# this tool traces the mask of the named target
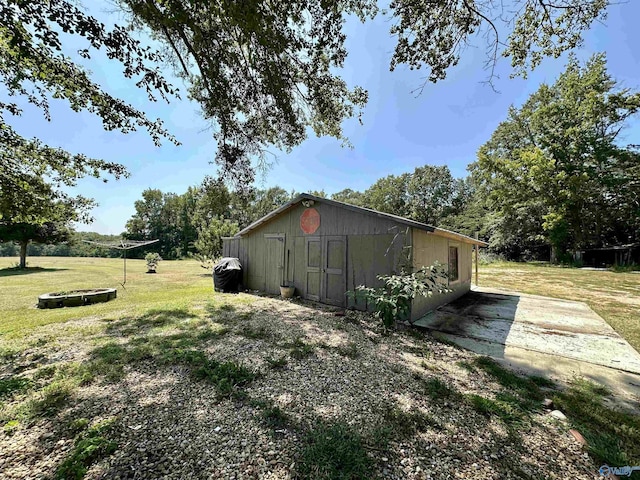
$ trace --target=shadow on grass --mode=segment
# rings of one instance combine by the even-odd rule
[[[81,471],[115,450],[110,441],[127,435],[112,435],[109,430],[89,432],[85,421],[79,428],[68,426],[82,423],[75,416],[73,391],[67,391],[61,386],[120,381],[129,370],[144,366],[143,371],[167,369],[188,373],[194,382],[210,385],[216,399],[231,399],[233,411],[254,407],[256,421],[273,435],[274,449],[289,448],[295,464],[294,479],[372,479],[386,468],[383,457],[400,464],[399,449],[408,444],[429,456],[432,448],[458,460],[462,468],[481,454],[468,444],[455,440],[468,433],[466,419],[460,425],[454,412],[464,411],[465,416],[472,416],[473,426],[484,434],[496,478],[545,478],[544,474],[562,467],[550,458],[549,465],[535,465],[523,442],[545,396],[551,396],[572,421],[576,418],[585,423],[583,434],[597,444],[599,434],[618,435],[621,443],[617,448],[627,456],[615,456],[615,452],[598,457],[592,452],[592,456],[613,465],[619,460],[637,461],[635,445],[640,445],[638,417],[613,416],[595,397],[605,393],[596,389],[585,393],[551,390],[554,384],[540,377],[521,377],[485,357],[468,361],[463,366],[482,381],[494,385],[487,396],[465,394],[455,388],[450,379],[436,374],[415,373],[404,363],[394,363],[401,378],[414,378],[410,385],[400,383],[380,392],[380,400],[372,402],[376,421],[374,425],[363,425],[346,415],[327,418],[311,412],[298,422],[294,412],[264,396],[263,389],[246,389],[259,373],[240,363],[218,360],[209,354],[216,341],[231,328],[222,320],[237,321],[235,307],[210,304],[206,310],[210,318],[196,318],[184,309],[157,310],[111,322],[103,343],[92,349],[86,362],[47,372],[46,382],[61,384],[40,397],[41,403],[32,405],[33,415],[50,418],[57,425],[55,435],[75,438],[75,445],[57,467],[61,471]],[[192,390],[176,388],[166,403],[139,403],[141,397],[161,396],[163,386],[157,383],[142,391],[128,388],[126,381],[117,386],[126,391],[124,408],[136,410],[133,418],[142,418],[139,410],[145,410],[144,418],[162,418],[158,425],[174,424],[176,416],[189,417],[188,431],[211,430],[215,423],[214,416],[193,414],[207,411]],[[215,469],[215,456],[209,458],[178,444],[151,421],[136,433],[136,440],[121,445],[110,462],[106,476],[121,474],[123,468],[150,458],[149,475],[162,476],[163,469],[172,467],[170,460],[159,454],[137,450],[144,440],[155,442],[156,436],[180,450],[180,461],[197,469],[203,468],[200,462]],[[353,359],[370,356],[367,345],[347,346],[344,351],[329,349],[322,355],[301,338],[265,349],[266,378],[270,375],[286,375],[307,358],[319,363],[332,352]],[[268,330],[253,329],[239,335],[243,344],[268,338]],[[110,398],[92,398],[94,413],[102,416]],[[395,399],[394,395],[428,399],[426,403],[412,403],[412,409]],[[137,421],[129,423],[116,422],[115,428],[129,433],[136,428]],[[490,422],[502,422],[509,434],[495,433]],[[7,391],[17,392],[24,387],[19,381],[5,384]],[[426,362],[430,357],[417,338],[413,340]],[[313,406],[329,405],[332,400],[318,397]],[[273,399],[283,392],[273,391]]]
[[[224,335],[229,331],[226,326],[203,319],[196,318],[185,309],[172,309],[168,310],[153,310],[142,316],[121,319],[108,326],[107,333],[114,339],[93,349],[90,353],[89,371],[109,382],[117,382],[123,378],[128,367],[133,367],[139,362],[150,361],[165,365],[174,365],[179,364],[189,366],[196,377],[209,379],[228,395],[233,393],[233,388],[247,379],[244,371],[232,371],[235,365],[207,360],[206,354],[201,350],[211,341]],[[227,374],[232,377],[230,385],[223,377]],[[164,332],[164,327],[171,329]]]
[[[368,479],[372,477],[374,463],[365,446],[363,437],[350,426],[342,422],[335,422],[329,423],[320,421],[307,431],[302,438],[302,447],[297,461],[296,472],[296,478],[305,479],[329,480],[338,479]]]
[[[167,327],[178,323],[186,319],[195,317],[186,309],[183,308],[179,309],[153,309],[141,316],[127,317],[118,320],[108,319],[102,321],[108,322],[107,333],[112,334],[119,334],[125,336],[129,336],[144,333],[153,328]]]
[[[571,426],[579,431],[588,442],[587,450],[596,465],[605,464],[615,466],[640,465],[640,416],[619,411],[606,406],[603,399],[610,394],[605,387],[586,380],[576,379],[568,389],[561,390],[555,389],[555,384],[547,379],[536,376],[522,377],[504,368],[488,357],[480,357],[464,367],[469,369],[477,368],[483,371],[504,388],[493,400],[475,395],[467,396],[467,400],[475,410],[486,415],[495,415],[502,419],[508,426],[521,426],[530,420],[530,414],[542,411],[542,400],[547,396],[552,398],[556,408],[560,409],[567,417]],[[640,472],[634,472],[630,478],[640,478]]]
[[[479,357],[471,362],[465,363],[461,366],[471,372],[483,372],[502,387],[493,398],[489,398],[475,394],[464,395],[464,402],[478,413],[487,417],[497,417],[504,423],[511,438],[517,438],[521,430],[529,427],[532,422],[532,415],[541,412],[543,408],[543,400],[556,385],[543,377],[531,376],[521,376],[500,366],[497,362],[488,357]]]
[[[223,316],[234,312],[238,309],[233,305],[225,303],[221,304],[213,302],[209,302],[205,307],[205,310],[212,319],[219,316]]]
[[[33,267],[28,267],[21,269],[18,267],[10,267],[8,268],[0,269],[0,277],[14,276],[19,275],[26,275],[36,273],[63,271],[70,270],[66,268],[55,268]]]
[[[72,362],[42,367],[34,376],[34,380],[16,376],[0,382],[0,398],[20,398],[20,403],[2,412],[0,419],[6,434],[13,434],[20,426],[29,427],[38,421],[47,421],[52,435],[56,438],[75,438],[75,446],[57,468],[54,478],[81,478],[92,464],[117,450],[117,446],[110,436],[110,429],[94,428],[77,433],[89,424],[86,418],[82,428],[69,427],[79,423],[73,415],[77,387],[93,384],[120,382],[127,372],[152,363],[155,368],[178,366],[186,369],[194,380],[206,382],[213,386],[219,398],[242,398],[242,389],[256,377],[256,373],[248,367],[231,361],[219,361],[209,356],[204,349],[213,341],[228,332],[227,328],[210,320],[196,318],[185,309],[151,310],[140,316],[126,317],[110,322],[102,339],[107,341],[89,351],[88,359],[82,363]],[[17,397],[26,391],[27,397]]]
[[[597,463],[615,466],[632,465],[640,465],[640,416],[611,409],[605,405],[604,400],[609,393],[604,387],[585,380],[575,380],[569,389],[556,393],[553,398],[554,404],[566,414],[572,426],[578,430],[588,442],[588,451]],[[634,472],[630,478],[640,478],[640,472]]]

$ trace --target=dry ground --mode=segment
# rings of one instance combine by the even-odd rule
[[[282,479],[299,478],[494,479],[601,478],[597,471],[602,462],[616,465],[640,463],[640,419],[606,408],[606,393],[596,386],[578,381],[571,390],[560,390],[545,379],[515,376],[489,360],[413,331],[382,332],[370,316],[355,312],[341,313],[309,304],[245,294],[223,295],[211,292],[210,278],[202,277],[194,262],[162,262],[156,277],[138,277],[138,291],[103,306],[63,310],[76,316],[50,322],[42,312],[21,304],[7,292],[18,277],[25,291],[42,272],[19,277],[0,276],[0,299],[16,319],[34,315],[23,329],[9,317],[2,318],[4,333],[0,341],[0,417],[0,479],[53,478],[204,478],[247,478]],[[58,278],[57,286],[83,272],[85,280],[93,276],[78,259],[67,261],[67,271],[44,272]],[[557,421],[541,405],[546,396],[568,415],[568,421]],[[582,447],[568,431],[572,426],[580,429],[591,442],[589,450]],[[144,304],[143,286],[149,290],[150,304]]]

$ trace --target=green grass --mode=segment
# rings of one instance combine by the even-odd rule
[[[288,364],[288,360],[286,356],[280,356],[282,357],[275,358],[269,357],[265,359],[270,368],[275,370],[282,369]]]
[[[120,382],[127,370],[142,362],[154,362],[158,365],[177,364],[185,365],[196,379],[209,381],[223,397],[235,394],[256,375],[242,365],[210,359],[201,349],[229,331],[229,327],[219,322],[235,314],[238,308],[254,301],[252,297],[242,295],[224,296],[213,292],[211,277],[201,275],[198,263],[186,261],[164,262],[156,275],[147,275],[144,261],[129,260],[127,289],[118,286],[122,265],[119,259],[75,258],[53,258],[37,257],[30,261],[42,267],[23,272],[11,270],[0,271],[0,305],[4,313],[0,326],[0,365],[5,364],[16,372],[13,376],[0,379],[0,401],[14,402],[5,406],[0,403],[0,419],[6,430],[12,432],[41,418],[54,418],[71,402],[78,387],[94,382]],[[119,298],[107,303],[82,307],[42,310],[35,308],[38,295],[49,291],[117,286]],[[89,346],[87,359],[82,362],[60,362],[50,365],[47,355],[79,341]],[[62,326],[55,335],[41,333],[36,329],[54,323],[62,323],[90,318],[91,324],[71,324]],[[19,373],[27,369],[34,369],[28,377]]]
[[[73,448],[68,456],[55,471],[55,480],[81,480],[85,475],[89,467],[97,461],[113,453],[117,448],[117,443],[109,438],[112,427],[112,421],[107,421],[99,424],[88,429],[86,433],[81,435],[77,438]]]
[[[273,339],[274,333],[265,325],[246,325],[239,329],[236,333],[249,339],[258,340],[266,340]]]
[[[477,412],[488,417],[495,416],[501,420],[510,428],[525,426],[531,422],[532,414],[542,410],[542,401],[547,393],[545,389],[552,389],[556,385],[549,380],[539,376],[521,376],[501,366],[494,360],[488,357],[478,357],[471,362],[464,363],[462,367],[471,372],[483,372],[493,381],[499,384],[502,388],[496,393],[494,398],[489,398],[476,394],[469,394],[464,396],[464,401]]]
[[[52,417],[65,406],[73,394],[74,386],[71,382],[62,380],[53,382],[38,392],[35,397],[22,404],[18,409],[16,413],[19,420],[24,421],[31,421],[43,417]]]
[[[640,274],[628,272],[596,271],[556,266],[544,263],[528,263],[501,262],[479,266],[479,285],[487,287],[493,287],[525,293],[585,302],[604,319],[637,350],[640,351],[640,319],[637,300],[640,296]]]
[[[435,400],[443,401],[449,399],[455,399],[460,395],[454,388],[450,386],[438,377],[431,377],[423,381],[426,395]]]
[[[182,363],[191,367],[191,372],[194,377],[199,380],[204,380],[214,385],[217,389],[219,394],[226,397],[230,396],[238,392],[238,389],[250,382],[256,377],[256,373],[244,366],[233,362],[220,362],[208,357],[206,353],[198,350],[175,350],[164,354],[164,358],[172,363]]]
[[[261,416],[263,421],[269,428],[274,429],[283,429],[291,424],[291,419],[280,407],[276,406],[268,406],[262,410]]]
[[[303,437],[301,451],[297,462],[296,469],[297,478],[313,480],[366,480],[371,478],[372,468],[372,460],[368,455],[362,437],[345,423],[338,422],[332,424],[318,423]]]
[[[354,342],[349,342],[344,345],[340,345],[335,348],[336,352],[342,356],[352,359],[356,359],[360,356],[360,352],[356,343]]]
[[[0,425],[8,436],[39,423],[55,426],[56,435],[74,439],[75,445],[52,475],[61,478],[81,478],[94,463],[116,451],[115,430],[125,425],[96,425],[91,413],[76,409],[83,396],[76,394],[82,385],[121,381],[126,373],[139,367],[161,369],[179,365],[193,380],[210,384],[220,397],[231,397],[239,409],[255,404],[257,419],[274,434],[283,428],[296,433],[295,460],[297,478],[338,479],[373,478],[373,455],[394,456],[395,442],[409,442],[434,430],[443,430],[440,420],[424,409],[407,409],[393,403],[379,413],[375,427],[351,426],[338,419],[320,418],[301,422],[287,407],[261,398],[251,399],[252,390],[246,388],[259,374],[241,363],[217,360],[211,353],[224,335],[244,335],[243,343],[272,340],[273,358],[265,358],[267,366],[261,375],[283,375],[278,370],[295,360],[296,367],[322,347],[355,361],[368,353],[362,343],[349,342],[341,347],[332,347],[296,332],[281,339],[271,335],[270,325],[260,326],[260,313],[243,308],[255,299],[246,295],[220,295],[213,292],[210,276],[202,276],[198,262],[162,262],[156,275],[145,275],[145,262],[129,261],[127,289],[118,288],[118,299],[105,304],[54,310],[36,310],[36,295],[50,291],[118,285],[122,265],[120,260],[100,259],[32,258],[31,262],[44,268],[26,273],[0,272],[0,306],[4,312],[0,324],[0,403]],[[570,390],[550,390],[555,386],[543,378],[518,376],[491,360],[483,357],[458,363],[487,388],[465,396],[454,387],[454,381],[442,368],[415,373],[413,377],[429,402],[500,420],[513,436],[523,431],[541,410],[541,400],[548,395],[590,443],[589,453],[599,465],[640,464],[639,418],[610,409],[603,400],[607,392],[589,383],[577,382]],[[442,364],[433,352],[419,342],[405,351],[413,353],[424,368]],[[59,354],[81,341],[83,356],[75,362]],[[388,367],[404,375],[405,367],[393,362]],[[61,323],[54,331],[45,325]],[[320,355],[312,360],[321,362],[325,355]]]
[[[547,396],[553,399],[555,407],[565,413],[572,427],[577,429],[587,440],[589,453],[597,465],[606,464],[615,466],[640,464],[640,416],[627,413],[609,407],[603,402],[608,393],[606,387],[581,379],[576,379],[568,390],[550,389],[556,386],[550,381],[538,376],[519,376],[487,357],[479,357],[470,364],[478,370],[482,370],[489,378],[502,386],[503,390],[497,393],[493,399],[474,394],[465,395],[464,399],[466,403],[479,413],[488,417],[495,416],[503,421],[511,429],[524,426],[531,421],[532,414],[542,410],[541,401]]]
[[[79,418],[71,420],[68,424],[68,428],[70,432],[74,433],[78,433],[86,429],[90,423],[88,419],[86,418]]]
[[[604,398],[609,394],[603,387],[585,380],[576,380],[569,390],[556,393],[553,398],[555,405],[566,414],[572,426],[582,433],[588,443],[588,451],[598,464],[606,464],[614,466],[631,465],[640,465],[640,417],[609,408],[605,405]],[[632,478],[640,478],[640,474],[636,472]]]
[[[492,416],[496,416],[502,420],[508,427],[517,426],[521,426],[526,416],[526,412],[523,411],[517,401],[506,401],[503,399],[491,399],[475,394],[470,394],[465,397],[470,406],[479,413],[488,417]]]
[[[296,338],[295,340],[287,345],[289,349],[291,357],[298,360],[302,360],[314,354],[315,349],[312,345],[305,342],[300,338]]]
[[[211,333],[203,334],[201,332],[194,331],[168,335],[151,335],[132,337],[129,342],[123,344],[112,342],[96,347],[91,354],[91,361],[84,367],[84,371],[88,372],[93,376],[99,376],[110,382],[117,382],[125,375],[125,367],[132,366],[141,361],[152,361],[158,364],[173,365],[180,364],[189,367],[192,375],[195,379],[204,380],[214,385],[221,396],[229,396],[235,393],[243,386],[255,378],[256,374],[245,366],[231,362],[220,362],[209,357],[204,351],[194,348],[205,344],[211,338],[216,336]]]
[[[127,281],[123,289],[121,285],[123,264],[121,259],[55,257],[30,257],[29,264],[41,268],[24,275],[17,271],[0,270],[0,306],[3,312],[3,318],[0,322],[0,334],[6,338],[20,338],[38,326],[69,321],[84,317],[110,318],[139,317],[151,311],[190,311],[194,305],[210,303],[210,309],[236,308],[232,305],[222,307],[231,301],[236,305],[247,304],[255,301],[250,297],[238,294],[231,300],[213,292],[211,276],[202,275],[199,263],[191,260],[161,262],[156,275],[146,275],[146,263],[142,260],[127,260]],[[72,290],[102,287],[118,288],[117,299],[104,303],[74,308],[36,309],[38,295],[59,290]],[[17,260],[6,257],[0,259],[0,268],[9,266]],[[7,346],[0,346],[0,357],[12,352],[3,353]]]
[[[4,379],[0,379],[0,400],[12,397],[27,390],[32,386],[33,382],[32,380],[24,377],[15,376],[10,378]]]
[[[381,416],[381,426],[376,434],[383,439],[386,437],[391,438],[405,439],[410,438],[417,432],[424,432],[430,429],[442,430],[442,427],[436,419],[421,411],[412,411],[408,412],[401,409],[396,405],[386,407]],[[381,444],[381,439],[377,438],[377,443]]]
[[[553,382],[545,378],[537,376],[521,376],[499,365],[496,361],[489,357],[478,357],[473,361],[473,365],[484,371],[491,376],[502,386],[508,389],[519,392],[524,396],[537,400],[542,400],[544,395],[540,388],[554,388]]]

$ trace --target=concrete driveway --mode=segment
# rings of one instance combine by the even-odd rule
[[[477,287],[470,293],[416,321],[414,325],[431,330],[435,334],[473,351],[494,357],[522,370],[563,380],[567,380],[576,375],[584,376],[609,386],[616,391],[632,397],[637,401],[640,397],[640,355],[598,315],[584,303]]]

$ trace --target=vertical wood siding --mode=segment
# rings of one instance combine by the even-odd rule
[[[306,208],[299,204],[252,231],[243,237],[224,240],[222,253],[239,258],[243,266],[245,287],[254,290],[264,290],[266,285],[265,258],[267,254],[267,242],[264,235],[285,234],[284,252],[286,275],[285,280],[296,287],[296,294],[304,297],[306,293],[306,277],[305,238],[311,236],[345,236],[347,250],[345,270],[347,290],[352,290],[359,285],[376,286],[380,284],[377,275],[395,273],[403,261],[407,263],[406,255],[410,255],[409,245],[411,240],[410,228],[388,219],[383,219],[316,201],[313,207],[320,213],[320,226],[314,234],[307,235],[300,229],[300,217]],[[346,296],[344,306],[348,305],[365,310],[368,306],[360,302],[347,301]]]
[[[411,320],[415,321],[439,306],[452,301],[470,291],[472,271],[472,245],[441,237],[420,230],[414,229],[413,234],[413,265],[415,269],[432,266],[437,260],[448,271],[449,247],[454,246],[458,248],[458,263],[459,279],[454,282],[449,282],[449,287],[453,292],[445,294],[435,294],[429,298],[422,297],[414,299],[412,306]]]
[[[446,268],[448,264],[449,246],[458,246],[459,280],[451,283],[452,293],[417,299],[413,302],[411,319],[415,320],[438,306],[451,301],[467,292],[470,288],[472,272],[472,245],[441,237],[397,223],[391,219],[381,218],[316,201],[313,207],[320,213],[320,226],[316,232],[308,235],[300,229],[300,217],[306,208],[299,204],[286,211],[242,237],[225,240],[223,250],[225,255],[239,257],[244,269],[244,287],[254,290],[265,290],[267,274],[265,270],[268,243],[265,235],[284,234],[285,281],[296,287],[296,295],[306,296],[307,271],[305,249],[306,237],[344,236],[346,243],[346,288],[351,291],[360,285],[375,287],[382,285],[376,276],[398,273],[403,266],[407,269],[429,266],[438,261]],[[366,310],[372,307],[361,300],[357,301],[345,298],[345,306]]]

